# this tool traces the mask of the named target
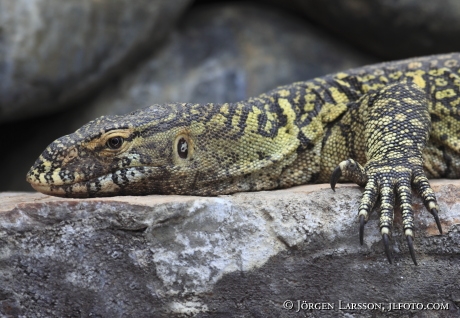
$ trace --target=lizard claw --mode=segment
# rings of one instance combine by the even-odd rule
[[[441,235],[442,233],[442,229],[438,215],[438,212],[436,208],[434,208],[430,210],[430,212],[433,216],[436,222],[437,227]]]
[[[407,235],[406,238],[410,253],[412,259],[415,265],[417,265],[417,262],[415,257],[415,253],[413,245],[413,237],[411,235]]]
[[[364,229],[365,222],[365,218],[364,215],[360,215],[359,217],[360,225],[359,234],[360,244],[363,245]]]
[[[351,180],[361,186],[363,186],[367,183],[368,179],[363,167],[359,163],[352,159],[348,159],[339,163],[339,164],[334,170],[331,176],[330,183],[331,187],[335,192],[335,186],[338,181],[342,176],[347,179]]]
[[[342,171],[340,165],[334,169],[334,170],[331,176],[330,183],[330,185],[333,191],[335,192],[335,186],[337,182],[340,178],[342,175]]]
[[[385,233],[382,235],[385,251],[385,253],[390,264],[392,264],[392,259],[389,246],[389,237],[387,233]]]

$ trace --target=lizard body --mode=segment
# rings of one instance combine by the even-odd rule
[[[365,188],[359,211],[361,241],[364,224],[379,197],[381,201],[380,227],[390,261],[387,242],[392,222],[395,197],[399,198],[405,233],[412,253],[413,222],[411,187],[419,193],[441,230],[437,213],[439,209],[427,178],[460,178],[460,54],[454,53],[371,65],[277,88],[265,94],[241,102],[220,104],[193,104],[179,103],[156,105],[121,116],[104,116],[90,122],[71,134],[58,139],[48,146],[29,171],[27,179],[35,189],[46,194],[71,197],[160,194],[218,195],[244,191],[254,191],[288,187],[308,183],[327,182],[330,178],[333,189],[338,180],[354,181]]]

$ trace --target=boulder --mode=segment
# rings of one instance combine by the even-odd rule
[[[378,214],[373,212],[365,229],[364,245],[360,247],[358,237],[357,210],[363,190],[354,185],[340,185],[335,193],[326,185],[307,185],[284,190],[243,193],[215,197],[165,196],[158,195],[85,199],[69,199],[46,196],[38,193],[0,193],[0,314],[7,317],[93,316],[104,317],[292,317],[303,316],[340,317],[389,317],[421,315],[425,313],[431,317],[455,317],[460,313],[460,180],[433,180],[432,185],[438,197],[443,235],[439,234],[431,214],[427,212],[419,198],[414,198],[417,266],[412,263],[402,231],[400,215],[397,210],[391,243],[394,264],[389,264],[384,253],[378,228]]]
[[[173,25],[180,14],[191,0],[143,0],[137,1],[115,0],[66,0],[36,0],[20,1],[0,0],[0,122],[43,114],[65,108],[93,92],[142,56],[146,51],[156,47]]]
[[[178,27],[162,48],[149,59],[139,65],[128,74],[117,84],[101,92],[100,96],[90,105],[84,115],[88,121],[101,115],[114,114],[124,114],[140,108],[152,105],[171,102],[213,103],[235,102],[259,95],[276,87],[375,62],[376,60],[354,49],[345,43],[328,35],[312,25],[286,12],[277,10],[269,6],[240,3],[220,3],[215,5],[205,5],[193,7],[181,20]]]
[[[458,40],[460,33],[460,2],[456,0],[402,0],[398,1],[376,0],[372,1],[364,0],[324,0],[320,1],[310,0],[264,0],[264,2],[275,2],[302,14],[348,42],[353,44],[384,59],[397,59],[441,53],[448,53],[460,50],[460,44]]]

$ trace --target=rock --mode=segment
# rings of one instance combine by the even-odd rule
[[[117,84],[104,90],[95,101],[83,104],[65,113],[48,118],[0,126],[0,138],[12,135],[16,137],[0,139],[0,145],[8,151],[6,156],[0,156],[0,173],[3,177],[0,187],[0,191],[26,191],[31,189],[29,184],[25,182],[25,175],[37,157],[50,142],[57,138],[74,131],[87,122],[101,115],[122,114],[153,104],[175,101],[194,102],[231,102],[254,96],[279,86],[374,62],[372,59],[350,48],[345,44],[329,37],[312,26],[283,12],[242,4],[214,5],[198,6],[185,15],[179,27],[157,53],[129,73]]]
[[[195,6],[182,20],[178,28],[159,52],[141,64],[116,85],[103,91],[85,114],[88,121],[102,115],[111,114],[124,114],[143,107],[170,102],[217,103],[240,101],[263,93],[276,87],[375,62],[376,60],[351,48],[347,44],[332,38],[311,25],[285,12],[276,11],[272,8],[241,3]]]
[[[45,113],[63,108],[89,94],[141,56],[144,50],[155,48],[171,27],[190,0],[146,0],[136,1],[116,0],[82,1],[36,0],[18,1],[0,0],[0,79],[0,122]]]
[[[62,199],[35,193],[0,193],[0,313],[4,316],[84,316],[181,317],[186,315],[200,317],[292,317],[298,309],[301,315],[320,315],[326,317],[383,317],[389,315],[375,310],[342,309],[351,303],[382,304],[387,310],[390,303],[440,304],[449,310],[428,310],[430,317],[451,317],[460,315],[458,300],[460,290],[460,180],[439,180],[431,182],[441,205],[440,217],[444,234],[439,236],[433,218],[424,208],[419,198],[414,198],[416,238],[415,245],[419,266],[412,264],[402,231],[400,214],[396,215],[392,241],[393,265],[387,263],[378,229],[378,216],[374,212],[366,226],[364,247],[359,245],[356,215],[362,190],[352,185],[340,185],[334,194],[326,185],[309,185],[284,190],[247,193],[214,197],[168,196],[121,197],[84,199]],[[419,314],[421,310],[393,310],[393,316]],[[322,304],[329,310],[303,309],[309,303]],[[292,310],[282,308],[289,305],[292,300]]]
[[[330,30],[342,38],[382,58],[389,59],[412,57],[440,53],[448,53],[460,50],[460,44],[458,40],[460,33],[460,2],[456,0],[406,0],[396,1],[378,0],[374,1],[360,0],[325,0],[321,1],[307,0],[268,0],[291,8],[297,12],[302,12],[305,16]]]

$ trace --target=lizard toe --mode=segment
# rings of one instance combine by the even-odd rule
[[[412,182],[414,188],[422,199],[427,210],[432,214],[434,218],[439,232],[442,234],[442,229],[438,215],[439,209],[435,194],[430,185],[427,177],[422,169],[419,169],[414,172]]]
[[[348,159],[339,163],[339,164],[334,170],[331,176],[330,183],[331,187],[335,192],[335,186],[338,181],[342,177],[347,180],[353,181],[354,182],[361,186],[363,186],[367,183],[368,179],[367,175],[363,167],[359,163],[352,159]]]

